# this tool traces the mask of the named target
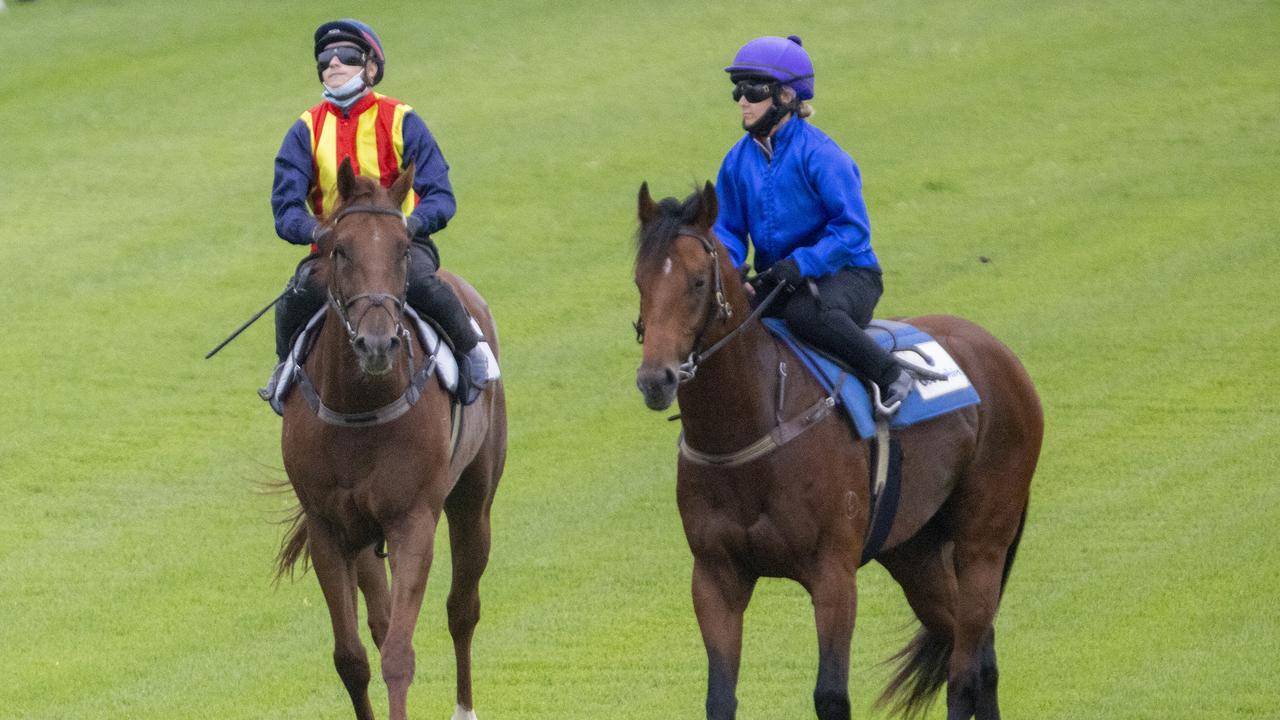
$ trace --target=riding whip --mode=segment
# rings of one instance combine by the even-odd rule
[[[205,359],[209,359],[243,332],[274,306],[289,292],[294,288],[291,283],[288,287],[268,304],[256,313],[246,322],[238,328],[225,339],[205,355]]]

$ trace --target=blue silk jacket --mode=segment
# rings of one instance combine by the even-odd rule
[[[719,210],[714,232],[729,251],[736,267],[746,261],[748,240],[755,246],[755,269],[761,272],[784,258],[794,258],[804,276],[820,277],[847,267],[880,267],[871,245],[869,220],[861,189],[860,171],[853,159],[822,131],[799,117],[791,117],[772,138],[772,159],[748,133],[729,150],[721,165],[716,186]]]

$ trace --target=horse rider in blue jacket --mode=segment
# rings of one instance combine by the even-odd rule
[[[729,150],[720,167],[716,188],[720,208],[714,231],[738,267],[746,262],[749,241],[755,248],[756,285],[748,285],[749,294],[763,294],[780,284],[785,285],[781,306],[769,312],[782,317],[797,336],[844,361],[863,379],[878,386],[881,413],[893,413],[912,389],[914,378],[864,330],[883,291],[881,267],[871,245],[870,226],[858,166],[829,136],[806,120],[813,112],[807,101],[814,97],[814,67],[799,38],[765,36],[742,45],[728,71],[746,134]]]

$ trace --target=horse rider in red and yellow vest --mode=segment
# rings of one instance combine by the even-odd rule
[[[276,159],[271,202],[278,236],[291,243],[311,246],[313,253],[301,262],[276,308],[276,351],[280,364],[261,395],[271,400],[294,334],[326,303],[325,289],[308,282],[321,218],[331,211],[337,200],[337,171],[343,160],[349,158],[357,174],[376,179],[388,188],[410,162],[415,168],[413,191],[406,197],[403,209],[411,239],[407,300],[412,307],[436,321],[452,342],[461,367],[459,396],[469,404],[488,381],[497,376],[496,359],[473,327],[468,314],[450,286],[436,276],[440,256],[431,236],[444,228],[455,213],[456,203],[448,176],[448,165],[424,121],[408,104],[373,91],[384,75],[385,56],[379,36],[367,25],[351,18],[323,23],[314,34],[314,49],[324,100],[302,114],[286,134]]]

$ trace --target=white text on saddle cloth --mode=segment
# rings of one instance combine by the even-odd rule
[[[900,361],[909,365],[924,368],[947,376],[948,380],[922,380],[917,383],[917,391],[922,399],[927,401],[955,391],[970,387],[971,383],[955,361],[935,340],[918,344],[917,349],[900,350],[893,353]]]

